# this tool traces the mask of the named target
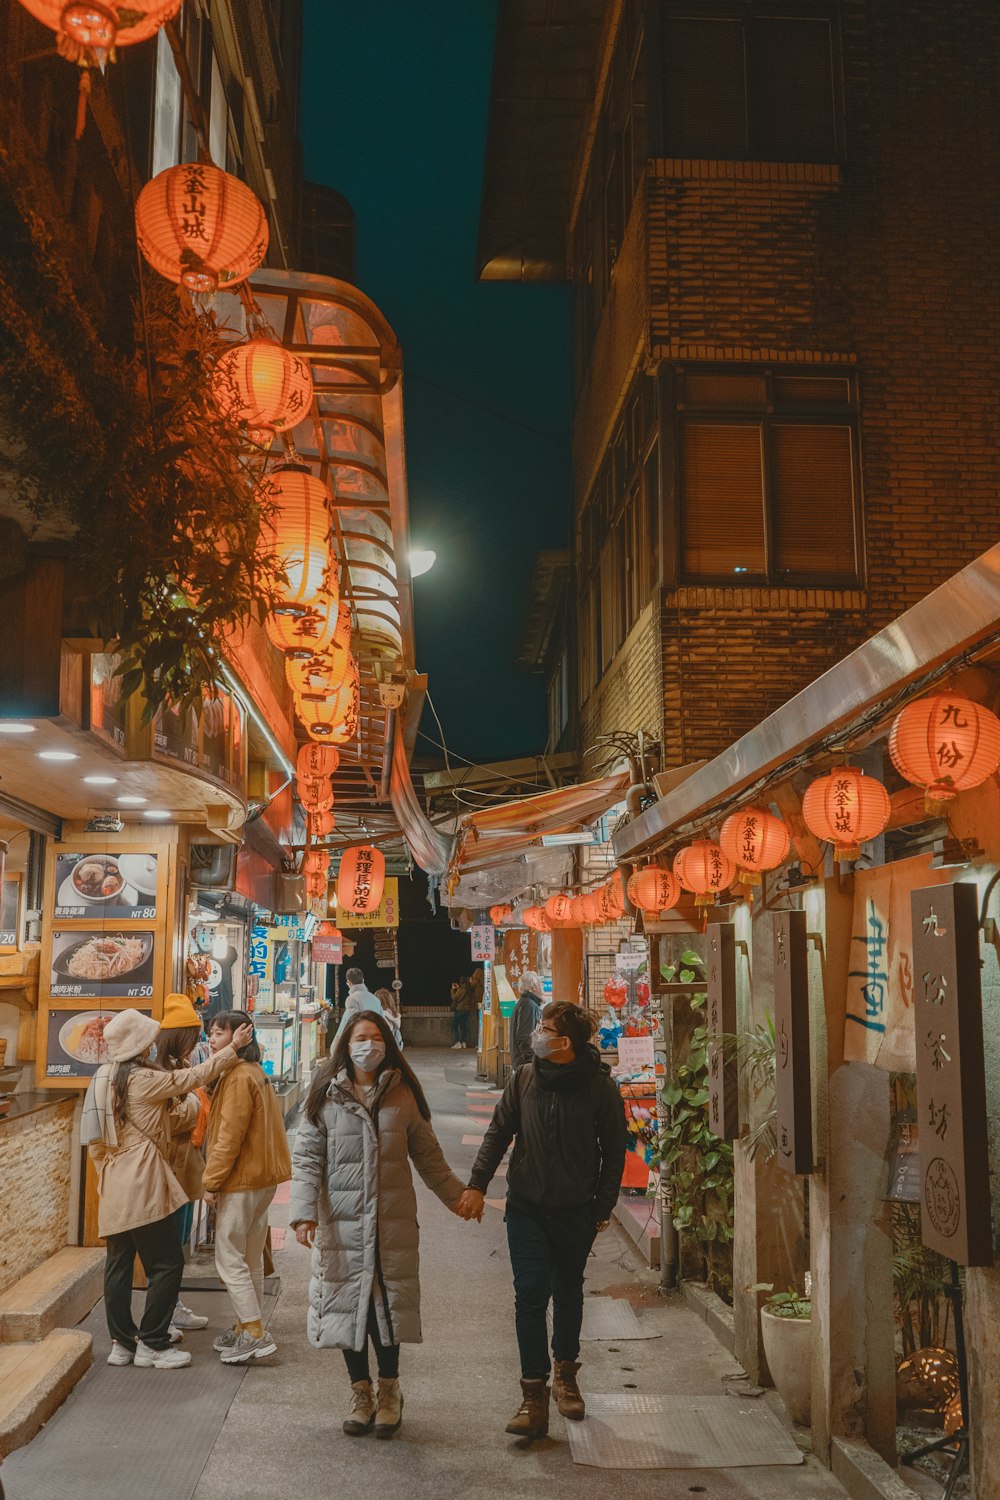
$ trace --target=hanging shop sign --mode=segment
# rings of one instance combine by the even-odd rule
[[[724,1049],[720,1037],[736,1033],[736,970],[735,929],[732,923],[711,923],[707,930],[707,1030],[710,1038],[707,1057],[709,1076],[709,1125],[713,1133],[724,1140],[735,1140],[738,1135],[738,1063],[732,1049]]]
[[[361,912],[353,911],[343,907],[337,902],[335,910],[330,915],[339,928],[346,929],[373,928],[396,928],[399,924],[398,877],[386,877],[379,905],[372,910]]]
[[[925,1246],[964,1266],[993,1264],[980,960],[978,890],[971,881],[915,890],[911,896],[914,972],[914,1008],[919,1146],[922,1183],[921,1236]]]
[[[471,950],[471,959],[475,962],[482,962],[492,958],[494,950],[494,928],[490,925],[475,925],[470,928]]]
[[[789,1173],[806,1176],[813,1171],[813,1159],[806,917],[802,910],[776,913],[774,920],[774,1005],[777,1161]]]
[[[312,954],[314,962],[326,964],[338,965],[343,962],[343,936],[339,931],[333,936],[315,934],[312,940]]]
[[[103,922],[157,919],[160,881],[160,864],[157,853],[124,849],[105,852],[76,852],[66,848],[57,853],[52,917],[56,920],[100,918]]]
[[[271,939],[272,929],[262,924],[255,924],[252,929],[250,939],[248,973],[256,982],[256,995],[255,1010],[268,1011],[273,1008],[274,987],[271,966]]]

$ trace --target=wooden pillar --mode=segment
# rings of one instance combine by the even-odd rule
[[[584,1000],[583,934],[581,928],[553,930],[551,941],[552,991],[554,1000],[563,1000],[582,1005]]]

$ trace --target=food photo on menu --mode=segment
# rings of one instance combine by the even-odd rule
[[[150,932],[78,931],[53,931],[49,993],[54,998],[70,998],[74,997],[131,999],[151,997],[153,992],[153,972],[154,934]]]
[[[60,852],[56,859],[55,902],[55,919],[99,918],[103,921],[155,918],[158,868],[156,853],[82,853]]]
[[[116,1011],[94,1011],[50,1010],[48,1017],[48,1030],[46,1056],[46,1077],[90,1077],[102,1063],[109,1061],[107,1048],[104,1042],[104,1029]],[[143,1009],[142,1014],[151,1015],[150,1009]]]

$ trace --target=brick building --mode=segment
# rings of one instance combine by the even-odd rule
[[[1000,11],[986,0],[898,7],[864,0],[767,4],[746,0],[579,0],[557,25],[541,0],[505,0],[500,9],[480,241],[480,274],[487,279],[572,280],[575,290],[574,519],[580,750],[611,729],[641,728],[662,741],[666,766],[712,756],[984,549],[995,535],[998,484],[996,351],[1000,322],[992,254],[998,228],[995,195],[982,189],[999,171],[994,88],[1000,56]]]

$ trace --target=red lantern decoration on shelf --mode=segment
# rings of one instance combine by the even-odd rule
[[[269,233],[264,209],[250,188],[237,178],[208,163],[195,162],[167,168],[147,183],[138,196],[135,212],[137,235],[141,252],[152,268],[168,279],[198,293],[213,293],[220,285],[229,288],[246,279],[262,263],[268,247]]]
[[[862,844],[879,835],[887,825],[891,811],[890,797],[882,783],[853,766],[843,766],[813,781],[807,789],[802,801],[802,816],[811,833],[817,838],[834,844],[834,859],[838,862],[858,859]]]
[[[296,768],[298,776],[312,778],[331,776],[338,768],[340,761],[340,754],[336,747],[322,745],[311,742],[300,747],[297,754]]]
[[[271,472],[258,486],[257,497],[262,511],[260,532],[263,551],[275,555],[284,573],[284,580],[276,583],[283,607],[296,613],[313,609],[326,599],[339,598],[336,567],[331,558],[331,515],[328,490],[309,470],[298,465],[283,465]]]
[[[20,0],[25,9],[58,36],[58,51],[72,61],[87,60],[90,53],[101,63],[110,49],[146,41],[179,12],[182,0],[102,0]]]
[[[910,783],[924,788],[927,811],[938,812],[959,793],[981,785],[1000,768],[1000,717],[974,700],[954,695],[938,694],[920,699],[906,706],[894,719],[889,738],[889,752],[897,771]]]
[[[337,903],[342,910],[358,914],[377,910],[382,900],[385,876],[385,858],[379,849],[370,845],[348,847],[342,858],[337,878]]]
[[[297,775],[295,781],[295,789],[303,808],[308,812],[323,812],[332,808],[334,801],[334,791],[329,777],[305,777]]]
[[[571,906],[572,898],[566,892],[561,892],[548,898],[544,906],[545,913],[553,927],[567,925],[572,921]]]
[[[499,926],[509,920],[513,909],[510,903],[492,905],[489,910],[490,921],[495,926]]]
[[[311,841],[326,837],[334,831],[336,826],[335,813],[331,810],[326,811],[308,812],[306,821],[308,836]]]
[[[329,851],[322,849],[309,849],[304,855],[303,868],[305,875],[321,875],[326,878],[330,864],[330,856]]]
[[[681,896],[680,884],[671,872],[659,866],[649,865],[634,872],[628,881],[627,894],[633,906],[652,916],[677,906]]]
[[[708,840],[697,840],[679,851],[673,862],[673,873],[684,889],[695,894],[697,907],[706,907],[713,904],[720,891],[728,890],[736,876],[736,866],[718,844]]]
[[[788,829],[782,820],[763,807],[752,806],[733,814],[723,822],[719,840],[721,848],[737,867],[739,882],[751,886],[760,886],[762,872],[772,870],[784,863],[790,851],[790,837]]]
[[[615,871],[607,883],[600,890],[600,910],[603,920],[610,922],[618,921],[624,916],[626,903],[624,883],[621,871]]]
[[[212,392],[220,411],[234,423],[244,423],[256,433],[263,435],[292,429],[309,413],[312,397],[312,378],[309,363],[270,338],[255,337],[226,351],[217,361],[212,377]]]
[[[603,920],[601,909],[601,888],[585,893],[580,897],[584,923],[588,925],[599,925]]]

